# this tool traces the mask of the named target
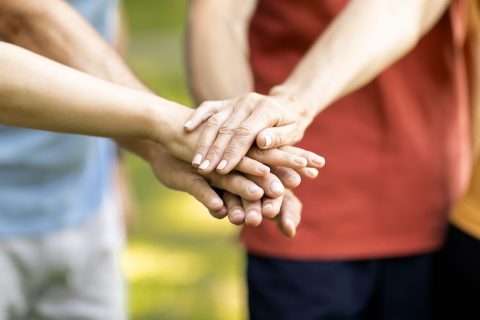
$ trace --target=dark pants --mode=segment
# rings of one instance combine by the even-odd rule
[[[250,318],[264,320],[321,320],[325,319],[354,320],[426,320],[430,319],[431,273],[431,255],[425,255],[391,259],[356,261],[304,261],[275,259],[248,255],[248,278]]]
[[[443,249],[436,257],[434,261],[435,272],[434,283],[434,300],[435,320],[480,320],[480,241],[470,236],[458,229],[452,226],[449,230],[446,243]]]

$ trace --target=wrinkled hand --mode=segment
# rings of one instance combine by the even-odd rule
[[[222,173],[227,173],[234,169],[256,140],[258,148],[265,149],[294,144],[301,140],[308,123],[302,116],[299,110],[304,110],[291,100],[274,96],[267,96],[254,93],[250,93],[243,97],[224,101],[208,101],[203,103],[189,118],[185,125],[185,129],[188,133],[193,131],[206,121],[198,142],[193,163],[199,164],[200,168],[208,170],[217,168]]]
[[[266,194],[261,200],[253,201],[248,201],[228,192],[223,192],[223,199],[228,211],[218,214],[211,214],[217,218],[222,220],[226,215],[232,224],[239,225],[243,224],[254,227],[259,226],[264,218],[271,220],[276,220],[280,229],[286,236],[293,237],[300,220],[302,203],[292,194],[291,190],[297,187],[301,182],[301,176],[311,179],[315,178],[301,170],[299,172],[289,168],[280,167],[272,167],[272,171],[280,180],[286,189],[283,195],[276,197],[270,197]]]
[[[148,160],[158,180],[171,189],[187,192],[193,196],[199,201],[216,217],[223,217],[227,215],[226,207],[218,194],[213,188],[217,188],[238,196],[244,201],[255,202],[260,200],[263,196],[276,199],[282,196],[285,188],[284,185],[290,188],[296,186],[300,183],[300,177],[298,173],[292,169],[280,167],[274,167],[270,173],[262,177],[233,173],[225,175],[221,175],[215,172],[204,175],[199,174],[196,169],[189,164],[177,159],[159,145],[152,150],[148,158]],[[300,170],[300,174],[304,173]]]
[[[299,170],[306,167],[319,168],[323,165],[325,159],[315,154],[298,148],[284,149],[273,149],[268,151],[259,152],[260,150],[254,146],[246,157],[245,154],[240,155],[238,165],[234,166],[235,171],[257,176],[264,176],[268,174],[269,170],[268,165],[274,165],[283,166]],[[201,141],[202,128],[207,129],[207,124],[203,124],[200,129],[188,134],[181,128],[172,127],[172,136],[164,142],[164,146],[171,154],[180,159],[186,161],[193,159],[192,163],[195,167],[199,167],[199,172],[204,174],[212,172],[215,168],[208,159],[202,159],[202,156],[198,154],[193,157],[196,145]],[[177,116],[178,120],[185,119],[192,114],[191,110],[178,109],[182,112]],[[222,174],[228,173],[231,169],[221,168],[216,171]]]
[[[262,211],[263,217],[276,221],[281,232],[288,237],[294,237],[301,218],[302,203],[298,199],[291,190],[285,190],[284,195],[276,199],[265,198],[262,202],[258,201],[252,202],[243,200],[238,197],[227,192],[224,193],[223,199],[228,211],[227,214],[230,222],[236,225],[241,225],[243,224],[255,227],[262,223],[261,215],[252,212]],[[220,218],[225,215],[222,211],[222,216],[217,217]]]

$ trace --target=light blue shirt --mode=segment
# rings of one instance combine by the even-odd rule
[[[0,236],[30,235],[41,234],[82,223],[97,212],[103,199],[111,186],[115,157],[115,149],[113,143],[107,139],[57,133],[4,126],[0,126]],[[113,41],[116,24],[117,0],[71,0],[70,3],[109,41]]]

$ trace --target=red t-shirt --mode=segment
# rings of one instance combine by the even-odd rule
[[[273,222],[265,222],[258,228],[244,228],[242,239],[250,252],[275,257],[306,259],[348,259],[388,257],[430,252],[438,248],[442,242],[447,214],[465,182],[468,154],[468,116],[465,67],[462,28],[465,2],[458,1],[420,42],[415,49],[365,87],[341,99],[319,114],[307,131],[300,146],[326,156],[327,164],[315,181],[304,180],[295,193],[303,202],[303,218],[295,239],[289,239],[280,234]],[[250,27],[251,62],[257,92],[267,93],[271,87],[284,81],[308,49],[345,5],[347,1],[329,0],[260,0]]]

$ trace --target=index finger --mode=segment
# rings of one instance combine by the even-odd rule
[[[257,107],[248,118],[235,129],[233,136],[223,155],[222,162],[224,164],[221,169],[222,173],[227,173],[234,169],[244,155],[245,155],[255,142],[257,134],[262,130],[268,127],[275,125],[277,117],[277,115],[264,111],[261,107]]]

